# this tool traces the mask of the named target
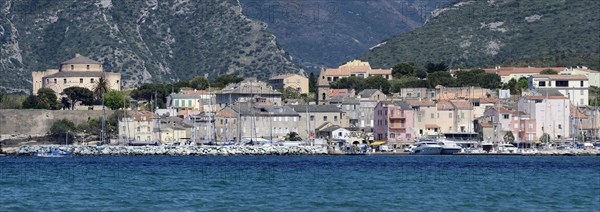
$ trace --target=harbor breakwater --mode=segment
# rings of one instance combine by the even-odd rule
[[[323,155],[328,153],[326,147],[314,146],[76,146],[54,145],[32,145],[30,146],[19,146],[15,152],[16,155],[32,155],[38,152],[63,151],[70,152],[74,155],[79,156],[145,156],[156,155],[179,156],[197,155],[198,156],[216,156],[239,155]]]

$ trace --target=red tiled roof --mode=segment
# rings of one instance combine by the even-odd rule
[[[486,127],[491,127],[494,125],[492,123],[488,122],[483,122],[479,123],[481,125],[479,126]]]
[[[500,100],[497,98],[481,98],[480,101],[480,103],[498,103]]]
[[[548,97],[544,96],[526,96],[527,99],[568,99],[567,97],[563,96],[546,96]]]
[[[216,116],[220,117],[231,118],[235,118],[235,116],[233,114],[223,110],[222,110],[218,112],[217,112]]]
[[[411,105],[416,106],[435,106],[435,102],[434,102],[430,100],[424,100],[412,99],[408,99],[405,101]]]
[[[583,75],[535,75],[534,78],[547,78],[553,80],[588,80],[587,76]]]
[[[348,94],[351,92],[347,89],[329,89],[329,97],[333,97],[341,94]]]
[[[445,100],[442,100],[437,103],[437,109],[440,110],[448,110],[455,109],[454,105],[450,102]]]
[[[566,69],[566,67],[546,67],[542,68],[536,67],[502,67],[497,69],[495,68],[489,69],[485,69],[483,70],[487,73],[495,73],[501,76],[507,76],[511,74],[537,74],[542,71],[547,69],[551,69],[556,71],[558,72],[562,71]]]

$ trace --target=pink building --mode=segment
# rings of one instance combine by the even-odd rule
[[[536,134],[536,121],[530,117],[530,115],[526,113],[508,109],[503,107],[497,106],[499,107],[492,107],[488,108],[485,112],[485,116],[489,118],[494,128],[495,134],[492,139],[493,141],[497,142],[502,141],[505,134],[509,131],[511,131],[514,137],[516,143],[528,143],[533,142],[537,139]]]
[[[376,106],[374,110],[374,120],[375,124],[374,129],[374,134],[375,140],[385,140],[392,144],[410,143],[414,141],[415,137],[413,134],[413,118],[414,112],[408,103],[403,101],[397,101],[393,102],[385,101],[381,101]]]

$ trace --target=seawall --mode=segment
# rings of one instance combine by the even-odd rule
[[[326,148],[317,146],[75,146],[53,145],[35,145],[31,146],[21,146],[14,152],[18,155],[32,155],[37,152],[47,152],[55,150],[68,151],[78,156],[141,156],[160,155],[183,156],[191,155],[204,156],[249,155],[322,155],[327,154]]]
[[[103,116],[103,111],[85,110],[50,110],[28,109],[2,109],[0,112],[0,140],[12,137],[37,136],[45,135],[47,133],[54,122],[61,119],[66,119],[78,124],[88,120],[90,118],[101,119]],[[107,117],[114,112],[110,110],[106,110]]]

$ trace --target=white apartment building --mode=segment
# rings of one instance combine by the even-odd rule
[[[589,84],[588,79],[585,75],[533,75],[529,77],[529,90],[538,90],[542,95],[545,89],[556,89],[563,95],[569,99],[571,104],[577,106],[583,106],[589,104],[588,93]]]

